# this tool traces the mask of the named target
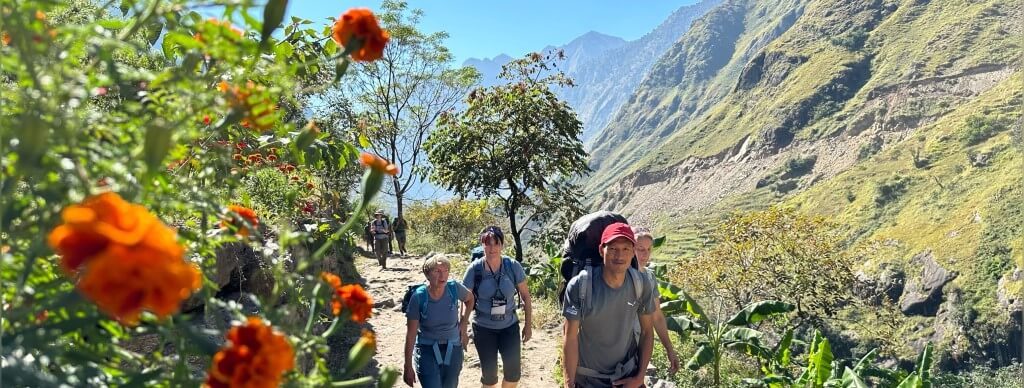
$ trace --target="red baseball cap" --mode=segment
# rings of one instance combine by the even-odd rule
[[[607,245],[608,243],[617,238],[626,238],[632,243],[636,244],[636,239],[631,227],[624,223],[619,222],[608,225],[604,230],[601,237],[601,246]]]

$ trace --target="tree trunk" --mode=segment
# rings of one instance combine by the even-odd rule
[[[509,218],[510,228],[510,234],[512,235],[515,245],[515,259],[522,264],[523,259],[523,255],[521,237],[521,230],[518,229],[516,220],[517,210],[518,212],[517,200],[514,192],[510,199],[505,202],[505,207],[506,213]]]
[[[401,185],[400,181],[397,176],[393,178],[393,183],[395,190],[396,206],[397,212],[396,217],[403,217],[403,200],[404,194],[401,190]],[[388,221],[391,222],[391,220]]]

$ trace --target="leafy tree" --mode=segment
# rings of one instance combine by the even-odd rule
[[[398,166],[400,171],[384,187],[385,192],[395,196],[398,216],[403,215],[405,194],[420,180],[425,159],[422,153],[422,144],[442,113],[454,108],[479,79],[477,71],[472,67],[452,68],[454,57],[442,43],[449,36],[446,32],[425,33],[417,28],[423,14],[422,10],[410,9],[405,1],[389,1],[382,3],[380,19],[382,26],[390,32],[390,41],[380,60],[371,62],[356,62],[353,66],[354,71],[339,88],[326,94],[327,110],[336,109],[348,116],[348,122],[356,127],[365,138],[363,146]]]
[[[496,224],[499,219],[494,215],[494,205],[485,200],[472,200],[454,199],[446,202],[411,203],[406,214],[406,220],[414,233],[410,236],[411,242],[410,246],[414,249],[442,249],[449,252],[468,252],[473,246],[478,244],[475,237],[486,226]]]
[[[523,261],[522,235],[527,226],[535,223],[542,224],[554,217],[558,208],[577,207],[582,196],[578,187],[567,181],[589,171],[585,161],[586,155],[579,137],[582,131],[582,124],[568,105],[557,97],[551,89],[571,85],[571,81],[556,67],[555,60],[562,58],[562,53],[534,53],[505,65],[499,76],[509,83],[474,90],[468,97],[464,111],[443,116],[436,131],[430,136],[424,146],[433,167],[432,181],[463,196],[472,194],[483,197],[496,196],[500,198],[514,239],[517,260]]]
[[[836,226],[823,218],[804,216],[792,210],[774,207],[764,211],[735,214],[720,224],[712,234],[714,245],[694,259],[679,267],[675,280],[697,294],[722,298],[738,308],[758,300],[779,300],[794,304],[802,317],[813,318],[832,316],[842,304],[851,299],[850,289],[855,280],[852,269],[856,258],[841,247],[842,238]]]

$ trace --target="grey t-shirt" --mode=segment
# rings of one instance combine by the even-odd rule
[[[475,274],[478,269],[482,270],[480,284],[477,290],[477,298],[473,316],[473,323],[485,328],[497,330],[504,329],[518,322],[517,313],[517,302],[515,297],[516,285],[526,280],[526,274],[521,264],[513,259],[503,257],[500,271],[492,273],[485,265],[485,258],[477,259],[470,264],[464,277],[463,284],[471,290],[474,286]],[[493,320],[491,315],[492,299],[496,294],[499,282],[501,292],[506,301],[504,320]]]
[[[453,304],[446,285],[445,293],[437,300],[430,298],[429,294],[424,294],[428,299],[426,310],[426,320],[420,315],[420,302],[415,294],[409,302],[406,314],[407,319],[419,320],[419,325],[417,341],[419,344],[421,338],[426,339],[444,341],[459,337],[458,323],[459,317],[459,301]],[[469,290],[457,282],[453,282],[457,290],[457,300],[462,301],[468,300]]]
[[[637,352],[638,346],[633,334],[634,323],[638,321],[640,314],[651,314],[655,310],[652,284],[648,277],[641,274],[639,278],[642,283],[641,300],[637,299],[632,277],[627,274],[624,283],[616,290],[607,285],[602,277],[603,267],[596,267],[591,275],[591,291],[587,296],[590,300],[591,311],[584,311],[584,306],[579,297],[579,291],[581,284],[579,275],[570,280],[566,289],[566,297],[563,307],[563,315],[566,319],[574,321],[582,320],[579,336],[579,365],[596,371],[603,374],[612,374],[617,364],[628,360],[630,356]]]

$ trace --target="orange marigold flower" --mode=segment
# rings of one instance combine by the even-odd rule
[[[254,228],[259,226],[259,222],[256,214],[252,209],[238,205],[229,205],[229,211],[234,213],[249,222]],[[222,220],[221,226],[226,228],[230,225],[237,227],[237,234],[243,237],[248,237],[250,232],[248,228],[244,225],[236,225],[234,217],[229,214],[228,217]]]
[[[3,46],[7,46],[11,44],[12,39],[8,32],[3,32],[1,33],[0,34],[0,42]]]
[[[321,272],[321,278],[334,288],[334,294],[332,298],[332,314],[339,315],[343,306],[350,311],[352,320],[361,323],[365,322],[372,314],[373,301],[369,294],[365,291],[361,285],[355,284],[342,285],[341,279],[336,275],[326,272]]]
[[[360,163],[369,168],[380,171],[386,174],[394,176],[399,173],[398,167],[384,159],[378,156],[365,152],[360,155]]]
[[[294,351],[283,334],[275,331],[258,317],[250,317],[244,326],[234,326],[225,336],[230,343],[215,354],[204,386],[212,388],[243,387],[264,388],[278,387],[284,373],[294,368]]]
[[[61,257],[62,268],[68,273],[78,275],[77,289],[87,298],[95,302],[101,310],[126,324],[134,324],[144,309],[150,311],[162,318],[176,313],[182,301],[202,285],[198,268],[184,260],[184,248],[176,240],[176,233],[141,206],[126,202],[116,193],[109,192],[89,198],[81,204],[68,206],[62,213],[63,224],[56,227],[48,236],[48,242]]]
[[[355,284],[349,284],[336,289],[336,295],[351,313],[352,320],[359,323],[364,323],[372,315],[373,301],[369,294],[365,291],[361,285]]]
[[[362,46],[351,54],[352,59],[359,61],[373,61],[381,58],[386,44],[390,37],[389,32],[380,28],[377,20],[369,9],[361,8],[354,8],[341,15],[333,25],[332,32],[333,39],[340,47],[349,44],[351,40],[356,39],[362,41]]]

